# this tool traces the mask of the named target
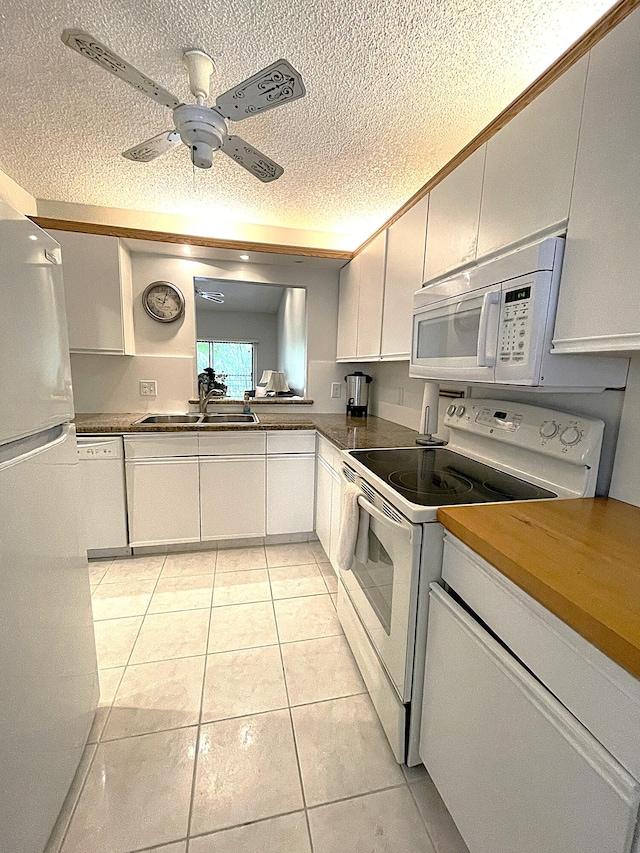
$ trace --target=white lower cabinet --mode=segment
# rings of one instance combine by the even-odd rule
[[[199,491],[199,467],[197,458],[185,457],[141,459],[126,462],[126,476],[130,545],[134,547],[175,543],[196,542],[200,539]]]
[[[640,801],[640,785],[632,768],[637,766],[639,691],[636,681],[456,539],[446,535],[442,578],[455,592],[455,597],[436,584],[431,584],[420,746],[420,755],[471,853],[629,853],[636,848],[633,843]],[[619,721],[626,715],[630,724],[611,726],[609,720]]]
[[[316,474],[316,514],[315,527],[318,538],[326,554],[330,556],[331,539],[332,485],[333,481],[332,470],[324,459],[318,456]]]
[[[332,470],[331,497],[330,536],[330,548],[328,555],[335,571],[338,573],[338,567],[336,557],[340,530],[341,508],[341,499],[342,493],[340,476],[336,471]]]
[[[315,461],[315,454],[284,454],[267,456],[267,504],[266,534],[284,534],[313,531],[314,525]]]
[[[265,536],[265,488],[266,466],[264,456],[219,456],[215,457],[200,458],[200,510],[201,540]]]

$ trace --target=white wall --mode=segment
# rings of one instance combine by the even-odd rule
[[[631,361],[627,387],[625,395],[610,492],[611,497],[636,505],[640,507],[640,356],[636,356]]]
[[[307,323],[306,312],[306,291],[301,288],[287,288],[284,293],[277,316],[278,364],[277,370],[284,372],[286,378],[290,388],[300,396],[304,395],[306,383],[306,327]]]
[[[278,321],[277,314],[222,311],[217,312],[213,309],[203,309],[198,306],[196,319],[197,337],[201,340],[219,340],[255,342],[256,382],[260,379],[263,370],[276,368],[278,357]]]
[[[343,412],[345,404],[344,395],[338,399],[330,399],[331,383],[342,379],[351,369],[351,365],[335,364],[338,305],[338,271],[313,269],[298,265],[250,264],[165,257],[133,252],[132,257],[134,320],[136,355],[128,357],[77,355],[72,356],[72,372],[76,410],[80,412],[166,412],[186,410],[187,400],[195,395],[195,354],[196,326],[193,278],[197,276],[237,281],[304,287],[307,293],[307,396],[315,400],[313,407],[305,407],[300,411]],[[175,323],[163,324],[153,321],[142,308],[141,295],[147,284],[158,279],[170,280],[182,290],[186,304],[185,316]],[[158,384],[158,398],[140,397],[138,389],[139,379],[155,379]]]
[[[163,231],[168,233],[271,244],[279,244],[303,247],[312,247],[351,251],[359,244],[360,240],[352,234],[308,230],[256,224],[228,220],[217,217],[195,216],[113,208],[50,200],[38,199],[38,212],[40,216],[51,218],[149,230]]]
[[[36,199],[20,186],[11,178],[0,169],[0,198],[15,210],[25,215],[31,216],[36,215],[37,211]]]

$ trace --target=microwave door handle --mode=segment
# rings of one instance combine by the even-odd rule
[[[376,507],[367,500],[363,495],[358,498],[358,504],[363,510],[382,523],[393,528],[398,528],[404,532],[408,537],[410,542],[413,540],[413,531],[412,526],[408,523],[404,524],[388,517]]]
[[[478,333],[477,358],[477,366],[482,367],[492,367],[495,362],[495,358],[487,354],[487,342],[489,323],[491,312],[491,306],[499,303],[501,295],[501,291],[494,291],[484,294],[480,317]]]

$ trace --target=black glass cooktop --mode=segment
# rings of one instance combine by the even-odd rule
[[[439,506],[461,504],[527,500],[557,497],[554,493],[456,453],[442,448],[417,448],[350,451],[351,456],[396,490],[399,494],[412,503],[427,506]]]

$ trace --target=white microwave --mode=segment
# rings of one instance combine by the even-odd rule
[[[426,379],[472,383],[595,389],[625,387],[628,367],[628,359],[599,356],[556,354],[551,350],[565,238],[556,237],[543,240],[435,283],[426,285],[414,295],[413,325],[410,376]]]

